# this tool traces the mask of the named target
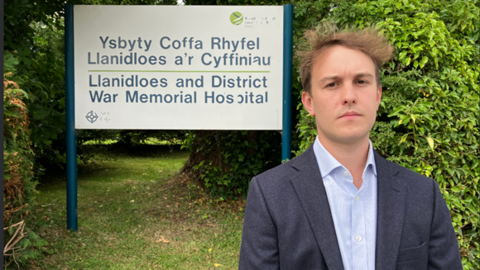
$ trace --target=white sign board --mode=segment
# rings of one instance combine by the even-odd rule
[[[283,7],[208,6],[183,6],[177,7],[155,6],[74,6],[75,115],[75,129],[198,129],[227,130],[282,130],[283,32]]]

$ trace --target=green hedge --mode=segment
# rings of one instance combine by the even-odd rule
[[[200,180],[201,184],[206,187],[210,194],[224,198],[229,199],[241,196],[246,197],[249,181],[254,176],[279,164],[281,160],[281,149],[278,147],[281,143],[281,137],[278,132],[266,131],[196,131],[190,133],[183,146],[190,152],[190,157],[182,171],[188,174],[193,179]]]

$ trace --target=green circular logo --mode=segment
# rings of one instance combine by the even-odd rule
[[[243,15],[239,12],[233,12],[230,17],[230,20],[233,25],[240,25],[243,21]]]

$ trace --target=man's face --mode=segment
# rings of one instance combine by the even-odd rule
[[[375,67],[371,58],[362,52],[341,46],[335,46],[325,50],[316,58],[312,67],[311,86],[312,84],[311,94],[303,92],[302,101],[306,109],[311,115],[316,117],[316,121],[319,139],[323,142],[334,144],[353,144],[368,139],[370,131],[374,124],[381,97],[381,87],[377,86],[375,76]]]

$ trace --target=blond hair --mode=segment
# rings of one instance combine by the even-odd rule
[[[388,42],[385,36],[379,33],[378,29],[372,27],[361,30],[357,29],[340,32],[336,32],[335,25],[327,22],[323,26],[310,30],[304,31],[304,37],[303,49],[298,52],[301,57],[300,76],[303,90],[311,94],[311,77],[312,67],[317,57],[327,49],[336,46],[343,46],[352,49],[361,51],[370,57],[374,63],[377,86],[381,86],[380,77],[380,70],[383,63],[391,59],[393,52],[393,48]]]

